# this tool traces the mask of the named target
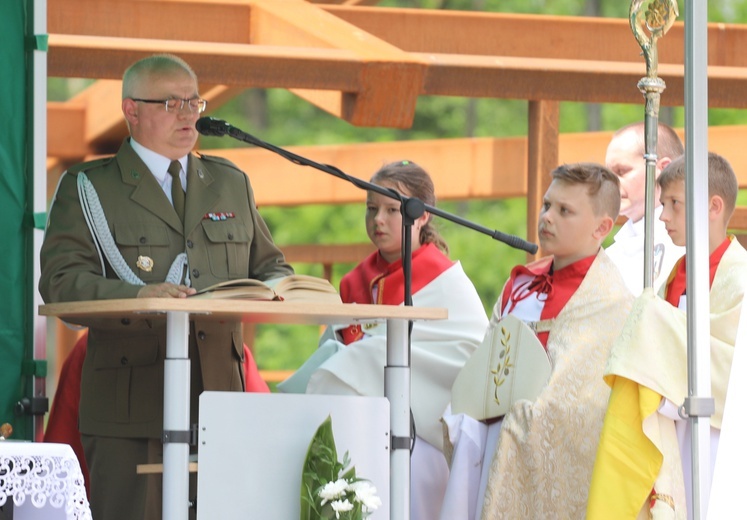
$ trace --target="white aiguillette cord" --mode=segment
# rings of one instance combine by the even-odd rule
[[[117,247],[110,230],[96,190],[83,171],[77,175],[77,184],[79,197],[86,222],[93,237],[101,258],[102,272],[105,272],[102,252],[120,279],[134,285],[146,285],[130,268]],[[184,273],[184,285],[191,286],[188,267],[188,261],[186,253],[182,251],[173,261],[165,281],[177,285],[181,284],[182,274]]]

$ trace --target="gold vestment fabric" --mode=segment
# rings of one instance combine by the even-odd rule
[[[491,464],[482,514],[484,520],[507,518],[575,519],[584,517],[594,458],[610,391],[602,378],[612,344],[621,331],[633,299],[619,272],[604,252],[600,251],[578,289],[555,319],[550,330],[547,347],[552,366],[552,373],[547,385],[535,401],[517,401],[505,417],[494,457]]]

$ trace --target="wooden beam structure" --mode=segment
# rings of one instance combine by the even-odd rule
[[[559,103],[555,101],[531,101],[529,105],[529,127],[527,149],[527,240],[534,243],[539,243],[538,230],[539,213],[543,205],[544,195],[551,181],[548,175],[559,163]],[[544,253],[539,250],[529,257],[539,258]]]
[[[307,2],[296,0],[257,0],[252,10],[251,40],[254,45],[268,45],[343,49],[352,53],[353,59],[361,65],[355,80],[355,90],[342,89],[338,91],[322,90],[294,90],[297,94],[316,103],[334,115],[359,126],[390,126],[405,128],[410,127],[414,116],[416,101],[422,91],[427,61],[421,57],[402,50]]]
[[[408,159],[424,166],[433,177],[440,200],[498,199],[516,197],[526,197],[528,192],[529,164],[528,138],[521,137],[503,138],[466,138],[404,141],[315,146],[290,146],[287,150],[322,164],[334,165],[346,173],[366,180],[385,162]],[[267,206],[292,206],[306,204],[341,204],[362,202],[366,197],[361,191],[345,182],[312,168],[299,166],[270,151],[253,147],[202,150],[203,153],[225,157],[240,166],[250,177],[255,188],[258,205]],[[584,161],[604,162],[605,152],[613,132],[560,133],[557,140],[557,164]],[[709,149],[729,158],[737,174],[740,188],[747,188],[747,156],[735,152],[747,139],[747,126],[721,126],[709,128]],[[50,197],[56,185],[56,178],[62,171],[53,161],[50,166],[57,166],[50,174],[56,177],[49,183]],[[541,181],[546,188],[551,167],[547,165],[545,170],[534,168],[535,173],[546,178]],[[93,159],[94,154],[79,159]],[[295,190],[288,190],[286,186],[294,186]]]
[[[404,159],[409,159],[425,167],[433,177],[440,200],[498,199],[527,196],[527,189],[529,165],[528,138],[522,137],[504,138],[465,138],[317,146],[295,146],[286,148],[292,152],[322,164],[330,164],[353,176],[368,179],[383,163]],[[238,164],[245,165],[257,192],[258,204],[265,205],[335,204],[359,203],[365,200],[365,194],[346,182],[310,168],[297,165],[272,152],[257,148],[236,148],[207,151],[224,157]],[[541,182],[545,187],[549,184],[548,173],[557,164],[583,161],[604,162],[606,149],[613,132],[560,133],[557,142],[557,161],[551,166],[549,161],[544,170],[536,169],[537,175],[545,177]],[[734,153],[740,142],[747,142],[747,126],[723,126],[709,128],[709,146],[711,150],[729,157],[741,188],[747,188],[747,155]],[[286,186],[294,186],[296,190],[288,190]]]
[[[645,73],[645,66],[626,19],[564,17],[349,6],[317,6],[301,0],[190,1],[185,0],[50,0],[48,5],[50,38],[49,75],[58,76],[118,78],[129,63],[155,51],[177,52],[192,64],[202,81],[246,87],[307,89],[329,91],[320,103],[324,109],[331,109],[330,97],[340,100],[335,112],[355,124],[402,127],[409,126],[417,95],[438,95],[569,101],[642,103],[636,83]],[[747,58],[741,50],[747,42],[747,26],[713,24],[709,25],[709,100],[712,107],[746,108],[747,100],[738,87],[747,80]],[[659,75],[668,82],[662,104],[683,105],[683,26],[680,21],[661,42]],[[389,101],[400,109],[382,109],[381,98],[389,90]],[[183,23],[173,24],[172,12],[178,11]]]
[[[441,199],[500,198],[532,195],[532,215],[551,163],[603,159],[609,133],[558,135],[557,101],[644,103],[636,84],[645,73],[645,66],[626,19],[545,16],[439,10],[364,7],[374,1],[223,0],[48,0],[49,76],[91,78],[100,80],[66,103],[49,103],[49,166],[58,174],[66,164],[115,151],[127,131],[119,111],[120,75],[134,60],[158,52],[173,52],[187,59],[207,88],[202,89],[211,109],[246,88],[286,88],[355,125],[405,128],[411,124],[418,96],[438,95],[524,99],[530,101],[529,137],[438,140],[289,149],[323,163],[333,164],[355,176],[366,178],[385,161],[408,157],[431,170]],[[232,160],[251,175],[261,204],[343,203],[362,200],[357,190],[319,172],[304,171],[267,151],[242,148],[215,152]],[[709,29],[709,100],[712,107],[747,108],[747,55],[741,51],[747,43],[747,25],[710,24]],[[679,21],[661,42],[659,74],[668,83],[662,104],[683,104],[683,24]],[[747,186],[741,150],[747,131],[740,127],[711,128],[709,147],[733,161],[742,187]],[[298,188],[294,193],[279,187],[289,182]],[[172,23],[178,11],[180,23]]]

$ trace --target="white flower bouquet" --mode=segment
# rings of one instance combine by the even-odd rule
[[[330,416],[320,425],[310,443],[304,464],[301,487],[301,505],[300,520],[319,520],[326,519],[361,520],[367,517],[381,505],[381,500],[376,494],[376,489],[367,480],[356,477],[355,468],[350,466],[349,452],[345,452],[342,463],[338,461],[331,420]]]

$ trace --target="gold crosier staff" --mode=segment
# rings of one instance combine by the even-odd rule
[[[658,159],[657,152],[658,120],[661,93],[666,87],[665,82],[658,75],[658,59],[657,40],[666,34],[678,15],[677,0],[633,0],[630,7],[629,18],[631,29],[642,50],[646,63],[646,76],[639,81],[637,86],[645,98],[645,149],[646,171],[645,186],[644,287],[653,287],[653,246],[656,168]],[[644,11],[644,4],[648,4],[648,8]]]

